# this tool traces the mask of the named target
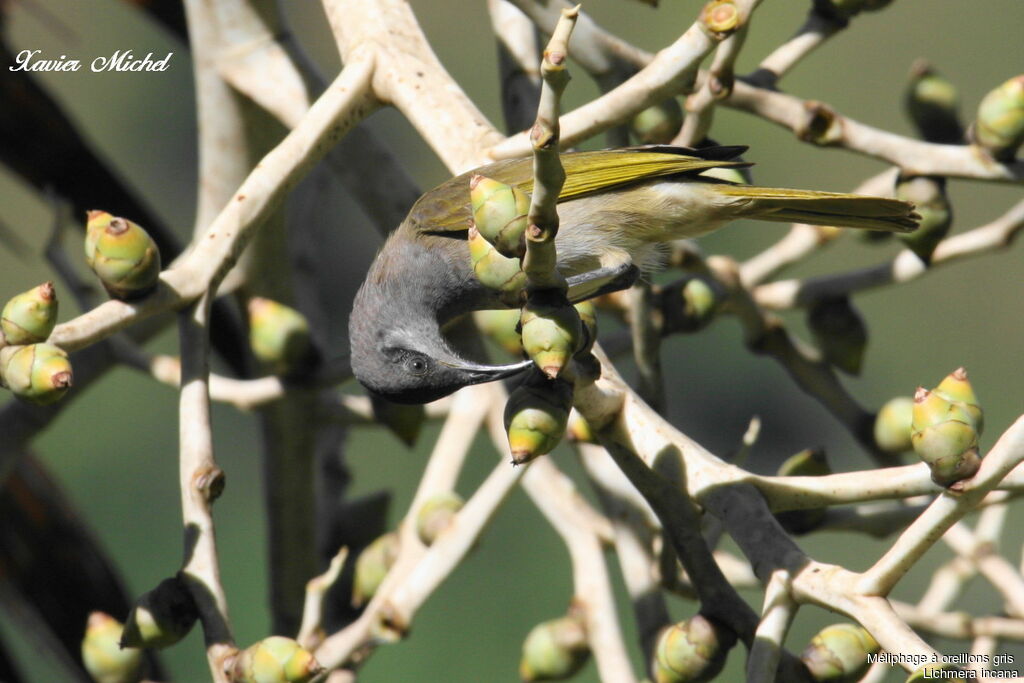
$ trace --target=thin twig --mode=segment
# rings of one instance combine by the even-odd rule
[[[221,582],[211,506],[223,487],[224,475],[214,462],[207,381],[209,366],[209,345],[208,320],[210,296],[202,296],[199,301],[179,314],[180,341],[182,357],[182,383],[179,414],[180,426],[180,482],[182,509],[185,531],[185,558],[180,574],[193,597],[199,612],[212,678],[219,683],[227,683],[223,660],[234,651],[234,646],[226,598]]]

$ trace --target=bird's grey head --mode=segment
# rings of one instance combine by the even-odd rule
[[[362,385],[381,398],[397,403],[426,403],[450,394],[462,387],[508,377],[530,366],[530,361],[504,366],[483,365],[461,358],[444,339],[440,329],[442,312],[450,315],[453,309],[450,301],[453,291],[457,293],[461,283],[457,275],[450,272],[443,258],[420,247],[411,248],[392,239],[385,245],[356,296],[349,324],[352,371]]]

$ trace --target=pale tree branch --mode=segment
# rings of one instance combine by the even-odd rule
[[[181,503],[185,532],[185,557],[180,575],[195,601],[203,628],[207,654],[213,680],[223,683],[227,681],[224,669],[225,660],[234,650],[226,597],[221,583],[211,506],[224,486],[224,475],[214,461],[207,381],[209,366],[209,346],[208,319],[210,300],[208,294],[179,314],[180,341],[182,356],[182,385],[179,410]]]

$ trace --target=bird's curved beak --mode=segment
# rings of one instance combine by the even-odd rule
[[[459,370],[464,373],[467,384],[476,384],[493,381],[509,377],[525,370],[533,365],[533,360],[525,360],[518,363],[496,366],[473,363],[451,355],[449,358],[439,359],[440,364]]]

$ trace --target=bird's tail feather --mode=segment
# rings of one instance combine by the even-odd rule
[[[717,193],[744,201],[742,216],[769,221],[788,222],[900,232],[909,232],[917,228],[919,216],[915,213],[913,204],[894,199],[860,195],[791,189],[722,184],[715,187]]]

